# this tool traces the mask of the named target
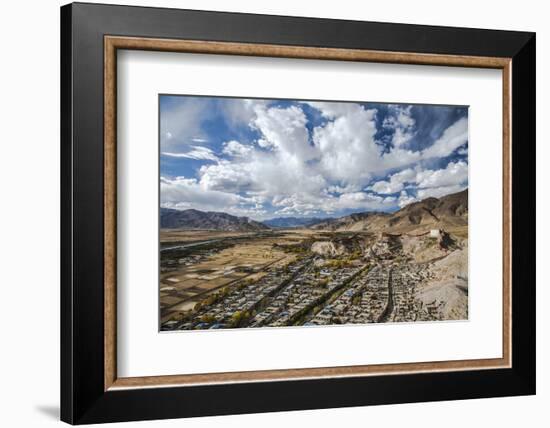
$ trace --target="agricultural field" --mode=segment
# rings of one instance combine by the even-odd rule
[[[290,244],[302,240],[302,235],[296,232],[287,234],[261,233],[233,233],[198,231],[161,231],[161,257],[160,292],[161,322],[179,312],[192,310],[196,304],[215,291],[243,280],[253,281],[261,278],[269,268],[276,269],[291,263],[295,258],[294,254],[288,253],[277,247],[277,243],[286,243]]]

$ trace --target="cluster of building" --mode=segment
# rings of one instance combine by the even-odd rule
[[[269,326],[277,327],[289,325],[302,324],[310,311],[314,310],[316,306],[321,305],[336,291],[347,285],[356,274],[362,269],[358,266],[344,267],[333,269],[326,268],[318,270],[313,262],[287,286],[283,289],[266,304],[262,311],[258,312],[251,321],[250,327]]]
[[[235,327],[271,327],[307,324],[312,326],[315,322],[308,323],[312,313],[318,312],[333,295],[355,283],[355,277],[365,269],[362,265],[318,268],[313,257],[306,257],[283,268],[275,267],[269,270],[266,275],[256,281],[244,280],[227,290],[222,289],[211,295],[194,310],[191,317],[178,321],[170,320],[163,324],[163,330],[212,329]]]
[[[416,298],[417,292],[417,285],[428,278],[430,274],[428,269],[416,264],[400,264],[392,268],[392,279],[393,309],[389,321],[396,322],[433,321],[442,319],[439,302],[434,302],[426,305],[421,301]]]
[[[339,296],[315,315],[308,323],[315,325],[346,324],[351,323],[368,323],[379,322],[381,317],[386,309],[388,302],[388,270],[379,266],[375,266],[365,274],[360,276]]]
[[[242,326],[250,324],[250,319],[264,301],[275,295],[280,295],[280,290],[285,288],[289,283],[293,283],[293,279],[298,276],[301,271],[311,264],[311,260],[306,258],[290,264],[284,268],[271,268],[266,275],[256,281],[243,280],[239,284],[232,286],[230,290],[221,290],[211,296],[212,302],[205,301],[198,310],[194,311],[192,318],[179,322],[171,322],[164,324],[163,329],[203,329],[210,328],[214,329],[231,327],[238,323]]]
[[[417,285],[428,278],[430,273],[424,266],[408,263],[398,264],[380,264],[375,266],[366,273],[357,278],[335,299],[326,305],[306,322],[306,325],[361,324],[383,322],[400,322],[433,321],[442,319],[441,309],[442,303],[436,301],[426,304],[416,298]]]
[[[426,304],[417,298],[418,285],[430,279],[430,272],[427,266],[405,261],[403,257],[395,258],[402,252],[393,236],[388,235],[379,240],[370,250],[369,264],[363,259],[351,260],[337,259],[331,261],[313,254],[303,257],[286,266],[275,266],[268,268],[264,276],[255,280],[245,279],[209,295],[185,318],[177,321],[172,320],[162,325],[164,329],[212,329],[236,327],[275,327],[293,325],[315,326],[341,324],[358,324],[392,322],[433,321],[443,319],[441,302],[436,301]],[[184,263],[192,263],[205,254],[201,254],[184,258]]]

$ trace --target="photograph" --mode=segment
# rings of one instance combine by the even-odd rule
[[[300,326],[326,326],[352,324],[468,320],[468,106],[246,98],[161,94],[159,98],[160,191],[159,296],[160,331]]]

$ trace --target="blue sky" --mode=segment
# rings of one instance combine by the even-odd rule
[[[276,217],[316,217],[339,216],[362,211],[394,211],[412,202],[432,196],[439,197],[462,190],[468,186],[468,108],[463,106],[446,106],[316,101],[255,99],[160,95],[160,158],[161,206],[179,209],[193,208],[205,211],[221,211],[258,220]]]

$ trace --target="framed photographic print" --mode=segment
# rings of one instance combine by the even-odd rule
[[[377,103],[207,97],[160,95],[160,331],[330,325],[457,320],[468,320],[468,109],[464,106],[405,105]],[[442,165],[433,170],[427,165]]]
[[[62,420],[74,424],[535,394],[535,37],[533,33],[86,4],[61,7],[62,192],[61,395]]]

